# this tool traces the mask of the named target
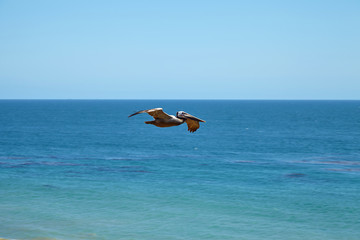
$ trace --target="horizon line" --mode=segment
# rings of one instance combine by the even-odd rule
[[[192,98],[182,99],[157,99],[135,98],[82,98],[0,98],[0,101],[13,100],[45,100],[74,101],[78,100],[81,101],[90,101],[97,100],[101,101],[101,100],[105,101],[110,100],[108,101],[115,100],[124,101],[129,100],[129,101],[133,100],[144,101],[156,101],[163,100],[170,101],[172,100],[177,101],[181,100],[182,101],[197,101],[195,100],[204,101],[213,101],[211,100],[218,101],[360,101],[360,99],[266,99],[268,98],[260,99],[262,98],[256,99],[257,98],[252,99],[230,98],[202,98],[196,99],[198,98],[190,99]]]

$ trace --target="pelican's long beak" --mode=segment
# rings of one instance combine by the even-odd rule
[[[185,112],[184,117],[187,118],[197,121],[202,122],[207,122],[203,120],[191,115],[187,113],[186,114]]]

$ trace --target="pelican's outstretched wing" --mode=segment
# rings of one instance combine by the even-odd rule
[[[171,116],[164,112],[162,108],[153,108],[155,109],[142,110],[128,116],[129,117],[131,117],[138,114],[143,113],[147,113],[153,117],[155,119],[170,119],[171,117]]]
[[[188,131],[193,132],[195,132],[200,126],[199,121],[193,120],[189,118],[187,118],[186,121],[188,127]]]
[[[185,119],[186,122],[188,126],[188,131],[193,132],[195,132],[200,126],[199,122],[205,122],[205,121],[196,117],[185,112],[181,111],[180,115],[181,117],[181,118]]]

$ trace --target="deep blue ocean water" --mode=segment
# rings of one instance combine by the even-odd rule
[[[106,240],[200,240],[311,239],[360,239],[360,101],[230,101],[150,100],[0,100],[0,237],[11,239]],[[172,114],[182,110],[206,120],[197,132],[189,133],[185,124],[177,127],[160,128],[142,123],[152,119],[148,114],[143,114],[128,118],[134,111],[162,106],[165,112]]]

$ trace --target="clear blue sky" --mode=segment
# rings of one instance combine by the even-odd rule
[[[129,1],[80,1],[0,0],[0,99],[130,99],[360,99],[360,0],[333,1],[329,0],[278,1],[274,0],[234,1],[168,1],[133,0]]]

